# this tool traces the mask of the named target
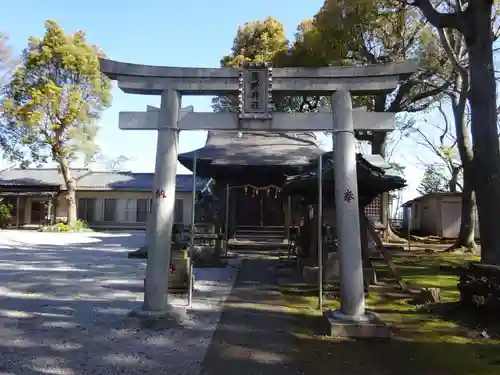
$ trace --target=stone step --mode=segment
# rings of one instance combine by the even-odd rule
[[[256,243],[279,244],[283,242],[285,235],[283,226],[238,226],[235,231],[234,238],[235,240],[240,241],[251,242]]]
[[[228,243],[228,248],[235,250],[241,249],[250,250],[248,249],[255,250],[261,250],[263,251],[268,250],[272,250],[281,249],[285,251],[288,249],[288,243],[283,241],[271,242],[266,242],[239,240],[233,240]]]
[[[255,232],[262,231],[284,231],[284,227],[282,226],[237,226],[236,229],[236,231],[240,230],[245,231],[257,231]]]
[[[236,232],[253,233],[284,233],[284,228],[268,228],[264,227],[264,228],[255,229],[251,228],[236,228]]]
[[[284,232],[284,228],[282,227],[236,227],[235,233],[240,233],[278,233],[283,234]]]
[[[284,238],[284,233],[282,232],[240,232],[236,231],[235,233],[235,237],[253,237],[272,238]]]
[[[284,233],[268,232],[235,232],[235,237],[252,237],[271,238],[284,238]]]

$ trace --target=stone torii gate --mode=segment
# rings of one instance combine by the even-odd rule
[[[126,130],[158,130],[154,186],[155,200],[152,209],[152,220],[150,244],[148,251],[144,303],[140,312],[143,316],[161,316],[169,313],[168,294],[169,265],[175,196],[178,132],[182,130],[270,131],[289,132],[333,131],[335,146],[335,199],[339,244],[341,291],[341,309],[333,313],[338,320],[353,321],[366,321],[362,265],[355,153],[355,133],[384,131],[388,132],[394,129],[395,114],[369,112],[361,110],[353,111],[351,94],[377,94],[391,91],[397,87],[401,79],[417,71],[418,63],[412,60],[396,63],[349,67],[303,68],[271,68],[267,63],[245,63],[239,68],[191,68],[152,66],[126,63],[101,59],[101,71],[111,79],[118,81],[118,86],[124,93],[151,95],[161,95],[161,105],[159,109],[150,106],[146,112],[121,112],[119,116],[119,128]],[[286,113],[274,112],[272,99],[275,94],[292,96],[307,95],[332,96],[332,111],[323,111],[311,113]],[[240,97],[238,113],[198,113],[188,109],[181,109],[181,99],[183,95],[232,95]]]

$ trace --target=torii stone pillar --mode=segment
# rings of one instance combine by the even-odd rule
[[[352,102],[350,93],[346,91],[338,91],[332,95],[332,103],[334,115],[333,134],[335,143],[334,154],[335,163],[334,167],[336,224],[339,242],[339,260],[341,307],[340,311],[335,311],[334,316],[341,320],[361,321],[365,316],[365,305],[360,230],[358,193],[356,163],[356,141],[354,133]]]
[[[176,180],[176,173],[178,150],[178,134],[177,125],[181,102],[180,93],[170,88],[162,94],[158,129],[157,146],[155,166],[154,189],[155,194],[152,209],[153,218],[148,253],[145,284],[144,310],[162,314],[167,308],[168,285],[169,269],[171,253],[171,238],[174,219]]]
[[[350,94],[374,94],[390,92],[398,86],[400,79],[414,73],[418,67],[417,61],[354,67],[302,68],[284,68],[274,69],[264,63],[244,63],[241,69],[229,68],[185,68],[163,67],[124,63],[101,59],[101,70],[110,78],[118,81],[118,85],[125,93],[152,95],[162,95],[161,109],[144,112],[121,112],[119,119],[121,129],[158,129],[158,135],[152,229],[150,239],[143,310],[146,316],[165,314],[169,310],[167,301],[169,264],[175,195],[175,175],[177,159],[178,130],[262,131],[291,132],[332,131],[332,118],[335,137],[335,172],[337,217],[341,258],[340,271],[342,284],[341,310],[333,314],[340,320],[362,321],[364,317],[364,298],[359,225],[354,132],[387,132],[394,129],[394,114],[370,112],[363,110],[352,111]],[[179,116],[181,95],[239,95],[240,104],[238,113],[204,113],[188,112],[183,117]],[[272,111],[272,96],[275,92],[290,96],[315,95],[322,96],[333,95],[333,111],[309,113],[281,113]]]

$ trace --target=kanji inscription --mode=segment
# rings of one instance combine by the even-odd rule
[[[166,195],[164,190],[162,189],[157,189],[155,194],[156,198],[166,198]]]
[[[345,201],[349,203],[355,198],[353,192],[349,189],[348,188],[344,194],[344,201]]]

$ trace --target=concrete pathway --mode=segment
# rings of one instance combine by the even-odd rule
[[[242,260],[240,271],[234,288],[227,300],[221,317],[201,369],[200,375],[218,375],[223,373],[245,375],[270,374],[285,375],[300,374],[294,364],[292,352],[293,338],[291,334],[291,321],[283,311],[283,305],[276,284],[273,269],[277,261],[257,252],[250,252],[246,254],[240,253]]]

